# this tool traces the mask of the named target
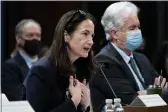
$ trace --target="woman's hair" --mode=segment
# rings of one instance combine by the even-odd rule
[[[47,52],[49,49],[50,48],[46,45],[42,46],[38,54],[38,58],[40,58],[44,56]]]
[[[67,75],[75,75],[75,69],[72,65],[69,58],[67,48],[67,44],[64,39],[64,35],[65,31],[69,34],[72,34],[76,29],[79,24],[85,20],[89,19],[92,20],[95,25],[95,21],[93,17],[88,13],[83,12],[85,11],[79,10],[73,10],[64,14],[61,18],[57,24],[56,28],[55,29],[54,37],[53,42],[47,55],[48,55],[50,60],[56,69],[60,71],[62,74],[62,72]],[[84,67],[79,69],[83,69],[82,72],[83,70],[87,71],[87,75],[91,75],[94,69],[93,62],[92,58],[93,56],[92,50],[91,49],[87,58],[80,58],[78,59],[74,62],[77,67]]]

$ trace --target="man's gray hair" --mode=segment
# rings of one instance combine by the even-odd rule
[[[124,24],[124,18],[128,17],[130,14],[134,14],[137,15],[139,11],[139,8],[137,6],[130,2],[117,2],[112,4],[105,10],[105,11],[103,15],[101,20],[101,24],[103,25],[106,36],[106,39],[109,40],[111,39],[110,34],[109,32],[111,28],[117,28]]]
[[[30,22],[32,22],[38,25],[41,31],[41,27],[40,24],[36,21],[32,19],[24,19],[22,20],[16,25],[15,30],[15,35],[19,36],[22,35],[23,31],[23,29],[24,25]]]

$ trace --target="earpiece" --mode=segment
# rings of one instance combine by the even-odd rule
[[[69,37],[69,36],[66,30],[64,32],[64,37],[65,43],[68,43],[70,38]]]

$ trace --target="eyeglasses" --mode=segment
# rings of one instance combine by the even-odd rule
[[[80,10],[76,10],[68,22],[67,21],[66,27],[70,24],[76,15],[79,14],[86,16],[86,13],[85,12]]]

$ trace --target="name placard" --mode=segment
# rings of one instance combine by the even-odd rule
[[[162,106],[167,105],[165,101],[157,94],[154,94],[150,95],[140,95],[136,97],[130,105],[133,106],[142,106],[149,107],[158,106]]]
[[[3,104],[2,105],[2,112],[35,112],[31,106],[30,105],[28,101],[10,101],[9,103]]]
[[[9,102],[9,101],[6,96],[6,95],[2,93],[1,96],[2,100],[2,104],[10,103]]]

